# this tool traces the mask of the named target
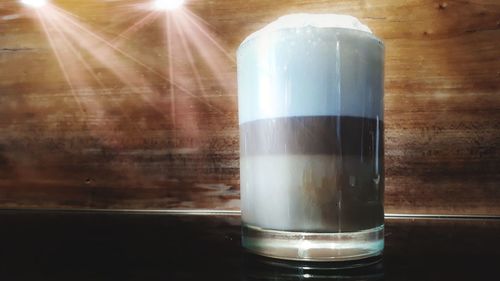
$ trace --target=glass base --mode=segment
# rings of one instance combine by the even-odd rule
[[[295,232],[286,231],[268,230],[258,227],[247,225],[243,225],[242,241],[243,247],[253,253],[274,258],[290,260],[309,261],[344,261],[364,259],[370,257],[381,255],[384,247],[384,225],[378,227],[357,232],[331,233]]]

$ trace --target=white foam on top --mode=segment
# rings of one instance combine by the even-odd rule
[[[254,38],[264,34],[283,29],[312,27],[321,28],[342,28],[356,30],[371,33],[372,32],[367,26],[363,24],[355,17],[349,15],[333,14],[316,14],[299,13],[295,14],[291,14],[283,16],[259,30],[251,34],[244,40],[242,44]]]

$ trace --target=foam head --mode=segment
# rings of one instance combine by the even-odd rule
[[[383,71],[384,49],[382,42],[372,34],[371,30],[354,17],[346,15],[326,14],[292,14],[280,18],[247,37],[238,49],[238,87],[240,123],[263,119],[298,116],[347,116],[383,119]]]

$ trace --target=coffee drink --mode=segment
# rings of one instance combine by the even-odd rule
[[[242,208],[242,219],[245,227],[243,243],[249,249],[259,253],[285,258],[302,259],[305,255],[314,260],[314,253],[301,254],[294,241],[301,232],[300,241],[307,240],[307,234],[316,235],[323,234],[319,248],[327,247],[317,256],[343,259],[358,258],[379,253],[383,247],[383,227],[384,219],[383,202],[384,180],[383,149],[383,43],[355,18],[349,16],[296,14],[284,17],[248,37],[238,50],[238,71],[240,138],[240,172]],[[355,248],[358,240],[369,241],[366,251],[336,252],[337,257],[327,250],[334,247]],[[285,252],[274,251],[272,255],[262,248],[264,244],[270,247],[283,248]],[[338,246],[337,241],[352,243]]]

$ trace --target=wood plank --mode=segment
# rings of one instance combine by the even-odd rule
[[[140,1],[56,1],[52,2],[75,17],[57,11],[44,21],[61,58],[59,63],[36,13],[13,0],[3,0],[0,7],[0,207],[129,208],[184,208],[239,209],[238,134],[234,54],[240,42],[248,35],[281,15],[294,12],[344,13],[354,15],[371,27],[375,34],[384,40],[386,48],[385,120],[386,132],[386,212],[406,213],[500,214],[500,58],[500,2],[493,0],[469,1],[393,0],[365,1],[281,0],[187,1],[187,7],[193,14],[184,26],[184,41],[170,19],[171,55],[166,37],[166,20],[163,14],[154,15],[145,24],[123,33],[148,14]],[[206,38],[197,25],[211,36]],[[69,73],[64,76],[61,66]]]

